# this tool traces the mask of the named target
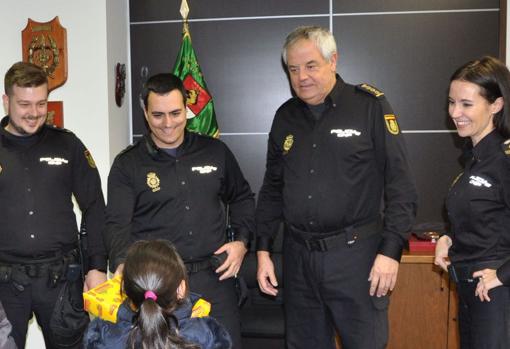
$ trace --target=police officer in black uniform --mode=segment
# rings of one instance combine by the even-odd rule
[[[82,221],[88,229],[89,270],[85,280],[85,290],[96,286],[106,280],[106,256],[101,233],[104,223],[104,203],[98,171],[89,152],[75,135],[69,131],[46,125],[48,89],[47,75],[42,69],[32,64],[19,62],[13,65],[5,75],[5,93],[3,103],[8,115],[2,119],[0,130],[0,243],[0,298],[13,329],[13,336],[19,349],[24,348],[28,322],[33,312],[42,330],[47,348],[58,348],[63,342],[62,333],[56,334],[52,329],[52,316],[60,291],[72,279],[81,284],[77,246],[78,242],[78,229],[72,201],[73,194],[82,212]],[[75,329],[68,339],[79,344],[81,336],[80,329]],[[80,284],[77,297],[78,304],[83,290]]]
[[[185,262],[189,273],[190,289],[212,303],[211,315],[224,324],[231,334],[234,348],[240,348],[240,323],[233,277],[237,275],[246,251],[246,245],[254,228],[254,196],[238,165],[234,156],[225,144],[217,139],[186,131],[186,92],[180,79],[171,74],[158,74],[148,79],[143,96],[146,120],[151,132],[117,156],[110,172],[108,182],[107,226],[105,236],[109,253],[111,270],[121,271],[127,248],[133,241],[144,239],[166,239],[172,242]],[[226,242],[225,218],[225,205],[229,205],[232,227],[235,232],[234,242]],[[226,257],[225,261],[212,257],[221,255]]]
[[[366,84],[355,86],[347,84],[336,73],[337,54],[335,41],[331,33],[320,27],[299,27],[288,35],[283,51],[283,57],[295,95],[278,109],[269,135],[266,174],[259,196],[256,215],[257,231],[258,280],[261,291],[275,296],[278,284],[269,254],[271,243],[281,221],[285,223],[283,271],[287,347],[292,348],[335,348],[334,333],[338,331],[344,349],[383,348],[387,341],[387,321],[388,291],[394,288],[402,250],[415,215],[416,193],[406,156],[406,151],[396,118],[382,92]],[[379,215],[384,191],[384,219]]]
[[[501,349],[510,347],[510,287],[510,170],[510,111],[507,104],[510,99],[510,73],[504,63],[492,57],[484,57],[461,66],[450,79],[449,100],[449,113],[457,128],[459,136],[468,138],[463,153],[464,171],[453,182],[446,201],[452,231],[438,239],[436,247],[435,263],[450,272],[451,278],[456,281],[459,298],[459,323],[461,348]]]

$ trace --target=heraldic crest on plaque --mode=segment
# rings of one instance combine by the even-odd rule
[[[23,61],[32,63],[41,67],[48,74],[49,90],[50,91],[64,84],[67,79],[67,36],[66,29],[61,26],[57,15],[52,21],[42,23],[29,19],[26,27],[22,32],[22,39]]]

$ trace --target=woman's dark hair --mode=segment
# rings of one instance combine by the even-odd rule
[[[164,95],[174,90],[178,90],[182,93],[184,105],[186,105],[187,92],[180,78],[170,73],[161,73],[156,75],[151,76],[144,85],[141,96],[143,100],[145,109],[146,111],[148,107],[148,99],[150,92],[155,93],[159,95]]]
[[[510,138],[510,106],[507,104],[510,103],[510,72],[504,63],[493,57],[489,56],[485,56],[477,60],[470,61],[455,71],[450,80],[450,82],[457,80],[470,82],[479,86],[481,96],[485,98],[491,105],[497,98],[502,97],[504,102],[503,109],[494,115],[493,123],[496,129],[503,137]]]
[[[154,240],[152,241],[139,241],[134,243],[128,251],[123,273],[123,291],[136,308],[138,313],[132,330],[129,337],[127,348],[133,349],[137,348],[150,349],[199,349],[198,345],[189,343],[179,336],[177,320],[173,315],[174,310],[186,300],[177,296],[177,290],[183,279],[186,284],[187,291],[187,273],[183,262],[172,244],[165,240]]]

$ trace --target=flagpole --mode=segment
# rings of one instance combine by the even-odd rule
[[[187,33],[189,32],[188,19],[189,11],[189,7],[187,1],[188,0],[182,0],[181,3],[180,11],[183,21],[183,34]]]
[[[180,11],[183,21],[183,29],[181,46],[172,72],[182,80],[184,87],[187,91],[186,109],[187,115],[187,121],[186,128],[191,131],[214,137],[219,137],[219,130],[214,109],[214,105],[212,97],[207,88],[204,77],[197,60],[195,52],[192,46],[188,22],[189,9],[187,0],[181,0],[181,6]]]

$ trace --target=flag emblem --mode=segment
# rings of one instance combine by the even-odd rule
[[[186,104],[188,109],[188,119],[192,118],[201,113],[201,112],[209,102],[211,99],[211,97],[207,91],[195,80],[191,74],[188,74],[183,81],[184,86],[188,93],[187,100]],[[189,110],[191,113],[191,118],[190,115]]]

